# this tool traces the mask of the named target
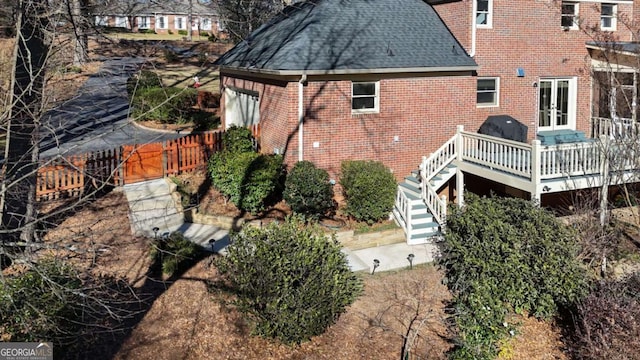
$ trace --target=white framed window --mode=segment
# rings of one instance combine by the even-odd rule
[[[96,16],[95,19],[95,25],[98,26],[108,26],[109,22],[109,17],[107,16]]]
[[[158,29],[167,29],[167,17],[165,16],[156,16],[156,20],[155,27]]]
[[[352,113],[356,114],[361,113],[375,113],[379,112],[379,81],[373,82],[352,82]]]
[[[186,18],[181,16],[177,16],[179,17],[175,17],[175,29],[180,30],[185,30],[186,28]]]
[[[493,0],[473,0],[477,2],[476,3],[477,8],[476,9],[476,27],[481,28],[491,28],[492,24]]]
[[[122,28],[129,28],[128,24],[128,20],[127,17],[123,16],[116,16],[115,19],[115,27]]]
[[[138,26],[139,29],[149,29],[151,25],[151,21],[150,17],[144,16],[137,18]]]
[[[210,18],[202,18],[200,19],[201,29],[204,30],[210,30],[212,29],[211,20]]]
[[[499,106],[499,77],[483,77],[477,79],[477,107],[495,107]]]
[[[612,4],[602,3],[601,6],[601,11],[600,24],[601,30],[612,31],[616,31],[617,20],[616,22],[617,14],[617,4]]]
[[[578,3],[574,2],[563,1],[561,7],[561,25],[563,29],[578,29],[578,25],[579,5]]]

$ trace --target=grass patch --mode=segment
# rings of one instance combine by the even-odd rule
[[[355,235],[368,233],[377,232],[388,230],[399,229],[398,225],[392,221],[386,221],[381,223],[377,223],[370,225],[365,222],[358,223],[354,225],[354,233]]]

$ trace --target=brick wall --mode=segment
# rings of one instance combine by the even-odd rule
[[[577,103],[576,128],[589,134],[591,81],[589,76],[590,60],[584,42],[596,39],[607,39],[630,40],[631,34],[624,20],[632,18],[632,6],[640,6],[640,0],[634,0],[634,3],[618,3],[619,20],[616,32],[600,33],[591,29],[598,29],[600,18],[600,2],[579,2],[579,14],[581,21],[581,30],[565,30],[561,27],[560,0],[493,0],[493,14],[492,29],[477,28],[475,61],[480,65],[478,76],[500,76],[500,107],[476,108],[475,117],[478,122],[493,114],[509,114],[529,126],[529,138],[535,135],[538,112],[538,89],[533,86],[541,78],[550,77],[577,77]],[[460,14],[470,14],[472,10],[472,0],[464,0],[434,7],[468,51],[471,49],[471,17]],[[516,68],[524,68],[525,77],[516,77]]]
[[[312,80],[304,87],[305,113],[303,157],[328,171],[333,178],[338,177],[341,161],[351,159],[371,159],[380,161],[393,170],[399,180],[418,167],[421,157],[437,149],[455,133],[457,125],[461,124],[471,131],[477,130],[479,123],[473,121],[472,116],[475,105],[475,80],[471,75],[459,76],[445,76],[390,78],[380,80],[380,108],[377,114],[351,114],[351,80]],[[260,92],[261,146],[263,151],[271,153],[277,148],[285,151],[285,160],[291,167],[298,159],[298,135],[297,128],[298,98],[298,83],[294,81],[284,84],[261,84],[254,79],[224,76],[222,83],[226,86],[232,86]]]

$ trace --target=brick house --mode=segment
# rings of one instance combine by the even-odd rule
[[[382,161],[401,179],[394,216],[406,231],[408,243],[424,242],[444,225],[448,200],[463,202],[462,190],[486,190],[553,203],[558,196],[576,190],[637,181],[630,175],[635,168],[622,168],[626,175],[616,179],[603,175],[613,164],[602,155],[602,145],[589,137],[612,136],[617,123],[635,123],[638,85],[636,47],[623,41],[634,40],[633,19],[640,14],[640,0],[593,1],[523,0],[379,0],[368,2],[322,0],[296,3],[219,59],[223,96],[223,124],[261,124],[261,150],[283,154],[288,165],[302,159],[312,161],[337,177],[342,159],[374,159]],[[506,128],[517,125],[527,130],[524,143],[486,133],[478,134],[490,117]]]
[[[177,34],[181,31],[188,31],[189,14],[191,14],[191,27],[192,35],[198,35],[202,33],[212,34],[218,36],[222,30],[219,17],[213,9],[195,0],[173,0],[169,2],[159,3],[154,2],[145,3],[125,1],[110,3],[108,7],[96,9],[95,25],[127,29],[135,32],[147,30],[152,30],[159,34],[173,33]]]

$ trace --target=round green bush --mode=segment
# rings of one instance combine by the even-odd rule
[[[388,217],[394,205],[397,188],[397,184],[394,176],[389,169],[380,162],[374,161],[358,161],[346,161],[341,164],[341,176],[340,183],[343,188],[346,201],[346,205],[345,212],[359,221],[364,221],[371,224]]]
[[[249,128],[240,126],[233,125],[226,129],[222,139],[223,148],[227,151],[232,152],[254,152],[255,148],[255,140],[251,131]]]
[[[255,323],[254,333],[261,336],[276,338],[286,343],[299,343],[324,332],[357,297],[361,292],[362,287],[360,279],[350,270],[340,245],[335,239],[328,239],[325,233],[317,226],[306,226],[300,218],[288,217],[282,225],[273,222],[262,228],[245,226],[240,233],[233,234],[231,244],[227,249],[228,255],[218,258],[217,266],[223,278],[237,296],[235,304],[239,310]]]
[[[158,239],[150,251],[150,256],[156,263],[160,265],[163,274],[170,276],[178,272],[185,270],[197,257],[200,253],[201,249],[199,246],[185,238],[183,234],[179,232],[173,232],[165,239]]]
[[[253,152],[234,152],[223,150],[213,155],[209,161],[209,171],[212,181],[212,185],[231,200],[239,209],[254,213],[259,213],[265,209],[268,201],[272,198],[281,195],[283,168],[283,160],[281,156],[260,154]]]
[[[329,174],[325,170],[317,168],[314,164],[308,161],[302,161],[295,164],[292,170],[287,176],[283,198],[290,206],[294,212],[316,219],[326,215],[335,209],[335,203],[333,199],[334,194],[332,185],[329,182]]]
[[[141,70],[141,71],[133,75],[127,79],[126,87],[128,95],[131,96],[135,93],[149,88],[157,88],[162,87],[162,81],[159,75],[153,71],[145,70]]]

